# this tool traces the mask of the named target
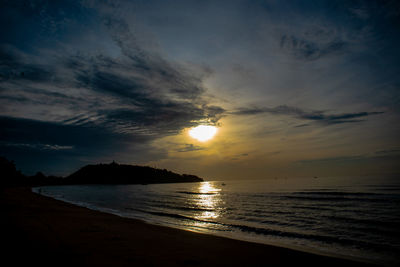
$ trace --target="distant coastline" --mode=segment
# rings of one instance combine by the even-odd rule
[[[168,183],[201,182],[205,180],[195,175],[185,174],[180,174],[164,169],[160,169],[144,166],[121,164],[114,162],[107,164],[86,165],[75,172],[65,177],[53,176],[47,176],[40,172],[33,176],[26,176],[16,169],[15,163],[3,157],[0,157],[0,173],[5,179],[1,182],[1,186],[34,186],[51,185],[96,184],[145,184]]]

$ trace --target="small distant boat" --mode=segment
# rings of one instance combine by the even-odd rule
[[[223,183],[220,185],[224,186],[227,184]]]
[[[318,177],[319,176],[314,176],[314,179],[317,179]]]

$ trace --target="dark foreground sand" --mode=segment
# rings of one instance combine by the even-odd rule
[[[205,266],[303,266],[366,266],[364,264],[271,246],[234,240],[153,225],[136,220],[123,218],[109,214],[93,211],[32,193],[30,188],[8,188],[0,191],[0,201],[2,216],[0,230],[2,247],[1,252],[1,266],[55,266]]]

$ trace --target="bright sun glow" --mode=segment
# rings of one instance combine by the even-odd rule
[[[200,125],[198,126],[193,128],[189,130],[189,135],[193,138],[198,140],[199,141],[204,142],[209,140],[212,139],[217,132],[217,127],[213,126],[205,125]]]

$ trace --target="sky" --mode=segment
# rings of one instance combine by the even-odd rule
[[[400,173],[400,6],[397,1],[298,1],[254,0],[206,1],[140,0],[136,1],[110,0],[54,1],[48,0],[0,0],[0,154],[15,162],[18,168],[27,175],[42,171],[46,174],[67,175],[87,164],[116,162],[164,168],[177,172],[195,174],[210,180],[248,179],[307,176],[391,175]],[[210,125],[219,128],[215,137],[206,142],[197,141],[188,134],[189,130],[199,125]]]

